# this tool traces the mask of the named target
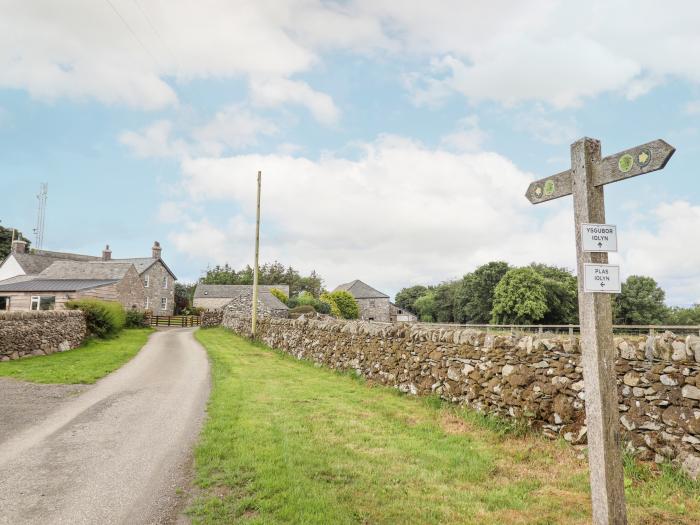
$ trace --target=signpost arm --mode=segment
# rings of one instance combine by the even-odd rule
[[[594,525],[620,525],[627,524],[624,491],[624,480],[620,445],[618,400],[616,380],[614,369],[615,353],[613,344],[611,299],[609,294],[584,292],[584,263],[607,263],[607,253],[587,253],[583,251],[581,228],[582,223],[605,224],[604,195],[603,186],[594,186],[593,174],[600,162],[600,141],[584,138],[571,145],[572,179],[576,240],[582,363],[585,383],[587,428],[591,490]]]

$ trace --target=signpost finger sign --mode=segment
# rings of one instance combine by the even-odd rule
[[[624,481],[620,448],[618,400],[616,378],[614,374],[615,351],[613,346],[611,294],[620,292],[620,267],[608,264],[607,252],[617,250],[617,230],[615,226],[605,224],[604,185],[662,169],[676,150],[663,140],[657,140],[602,158],[599,140],[584,138],[571,145],[571,169],[534,182],[527,189],[526,196],[533,205],[573,194],[576,238],[581,336],[580,344],[586,396],[586,413],[593,521],[596,525],[627,524],[624,494]]]

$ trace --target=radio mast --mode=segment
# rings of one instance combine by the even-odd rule
[[[35,238],[35,246],[38,250],[43,248],[43,243],[45,223],[45,215],[47,198],[48,188],[48,183],[40,183],[40,191],[37,195],[38,202],[37,222],[34,230]]]

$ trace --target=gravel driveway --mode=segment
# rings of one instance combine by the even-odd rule
[[[53,524],[172,523],[177,521],[182,502],[181,489],[187,488],[192,448],[201,426],[209,390],[209,368],[205,351],[195,340],[190,329],[171,329],[153,334],[141,352],[122,368],[92,386],[33,385],[10,380],[0,382],[0,517],[0,524]]]

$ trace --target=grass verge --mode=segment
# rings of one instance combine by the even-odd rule
[[[220,329],[199,330],[195,336],[206,347],[212,362],[213,386],[206,423],[196,452],[196,481],[199,492],[188,512],[196,524],[253,523],[302,523],[309,524],[379,523],[553,524],[590,524],[587,463],[567,443],[550,441],[521,429],[430,398],[415,398],[398,394],[394,389],[377,387],[268,349]],[[671,469],[639,466],[629,462],[627,490],[630,523],[643,524],[661,523],[692,524],[700,520],[700,484],[691,482]]]
[[[128,329],[121,332],[115,338],[103,340],[99,339],[91,339],[79,348],[64,352],[60,352],[45,356],[38,356],[0,363],[0,376],[10,377],[21,380],[39,383],[82,384],[91,384],[120,367],[136,355],[146,342],[153,329]]]

